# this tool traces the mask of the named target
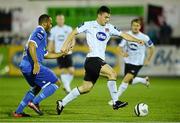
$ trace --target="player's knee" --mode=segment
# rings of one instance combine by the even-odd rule
[[[68,70],[69,74],[74,75],[74,70],[75,72],[74,68],[69,68]]]
[[[108,79],[111,80],[116,80],[117,78],[117,73],[114,71],[113,71],[109,74]]]
[[[127,74],[126,75],[123,79],[123,83],[124,82],[131,84],[134,77],[135,76],[129,73]]]

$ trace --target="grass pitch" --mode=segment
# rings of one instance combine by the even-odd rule
[[[61,115],[57,115],[55,110],[56,106],[55,101],[61,99],[65,96],[65,94],[61,87],[55,94],[41,102],[41,108],[44,113],[44,116],[39,116],[33,111],[27,107],[24,111],[33,117],[27,118],[13,118],[11,114],[17,107],[20,101],[26,92],[29,88],[29,87],[24,78],[20,77],[1,77],[0,80],[0,122],[62,122],[180,122],[180,78],[156,77],[151,78],[151,84],[149,88],[146,87],[140,84],[129,86],[127,90],[120,99],[123,101],[127,101],[130,103],[127,107],[117,110],[113,110],[111,106],[108,105],[108,101],[110,100],[110,96],[108,91],[106,79],[100,78],[91,92],[87,94],[82,95],[72,102],[67,105],[64,109]],[[148,104],[149,108],[149,115],[145,117],[139,117],[135,116],[134,111],[134,107],[138,102],[143,102]],[[72,83],[73,88],[81,84],[83,77],[75,77]],[[117,82],[119,86],[121,79],[123,78],[119,78]]]

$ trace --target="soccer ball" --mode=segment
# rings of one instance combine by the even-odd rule
[[[144,103],[140,103],[138,104],[134,107],[134,111],[137,117],[138,116],[144,116],[148,115],[148,111],[149,113],[148,109],[148,105]]]

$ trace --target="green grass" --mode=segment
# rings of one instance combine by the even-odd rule
[[[90,122],[151,122],[155,121],[162,122],[180,122],[180,78],[155,77],[151,78],[151,86],[148,88],[140,84],[135,85],[128,88],[121,98],[121,100],[130,102],[128,103],[130,104],[126,107],[115,111],[107,104],[110,99],[109,93],[108,92],[106,79],[100,78],[91,92],[85,95],[80,96],[75,100],[67,105],[64,110],[60,116],[56,115],[56,110],[55,112],[56,104],[55,104],[56,100],[61,99],[66,95],[60,88],[54,95],[41,102],[41,107],[45,115],[39,116],[30,109],[26,107],[25,112],[30,114],[33,116],[29,118],[19,118],[17,119],[12,117],[11,114],[17,107],[21,99],[29,88],[24,79],[25,78],[16,78],[4,77],[0,79],[0,122],[28,122],[32,121],[37,122],[50,122],[48,121],[55,122]],[[134,113],[134,106],[140,102],[148,103],[150,112],[148,116],[144,117],[136,117]],[[74,87],[81,84],[82,78],[76,77],[73,82],[72,86]],[[119,85],[121,78],[118,78],[118,84]]]

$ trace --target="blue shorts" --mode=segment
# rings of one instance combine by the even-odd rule
[[[23,72],[22,71],[23,75],[27,81],[30,86],[33,87],[37,85],[42,88],[52,83],[54,83],[58,81],[58,79],[56,75],[48,68],[44,66],[40,65],[40,69],[39,73],[35,75],[31,72],[29,74],[29,72],[27,73]]]

